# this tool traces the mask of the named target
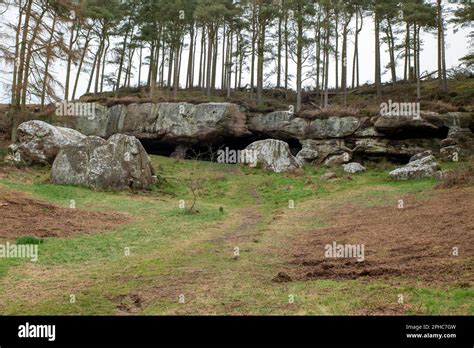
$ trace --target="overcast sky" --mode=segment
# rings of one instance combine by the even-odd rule
[[[374,81],[374,57],[375,47],[373,22],[369,16],[364,19],[364,26],[360,38],[360,69],[361,83]],[[446,36],[446,62],[448,68],[459,64],[459,59],[467,54],[470,49],[468,39],[469,29],[461,29],[455,32],[450,24]],[[435,32],[430,33],[424,32],[422,36],[423,44],[420,63],[422,71],[433,71],[437,69],[437,40]],[[4,61],[0,58],[0,103],[9,103],[9,90],[11,82],[11,76],[12,66],[6,66]],[[8,31],[6,22],[17,22],[17,10],[11,7],[0,17],[0,39],[5,41],[5,36],[13,36]],[[352,34],[349,38],[348,55],[348,82],[351,83],[353,47],[353,37]],[[53,72],[60,81],[65,78],[65,61],[53,65]],[[182,87],[186,82],[187,49],[183,53],[183,66],[181,70],[180,83]],[[89,76],[83,72],[79,84],[79,95],[85,93]],[[335,62],[333,57],[330,63],[330,86],[335,86]],[[386,45],[382,45],[382,67],[388,64],[389,59]],[[106,73],[116,73],[117,67],[112,64],[106,66]],[[401,59],[397,70],[397,76],[403,76],[403,61]],[[144,65],[142,69],[142,85],[147,75],[148,66]],[[243,74],[243,85],[249,83],[250,75],[248,72]],[[276,84],[276,73],[267,79],[266,83]],[[290,73],[295,76],[296,66],[290,59]],[[276,62],[272,62],[266,69],[266,74],[274,69]],[[137,85],[138,70],[136,70],[132,79],[132,84]],[[383,81],[388,81],[392,77],[387,70],[383,76]],[[134,65],[138,68],[138,51],[134,58]],[[307,80],[304,85],[310,87],[314,85],[313,81]],[[219,67],[217,77],[218,86],[221,80]],[[218,63],[220,67],[221,58],[221,49],[219,49]],[[71,84],[74,84],[75,70],[71,76]],[[5,5],[0,5],[0,13],[5,10]],[[197,84],[198,75],[196,71],[195,80]],[[294,88],[294,78],[290,86]],[[198,45],[197,58],[200,50]],[[450,7],[455,6],[447,3]],[[401,34],[399,40],[403,39]],[[29,102],[36,102],[36,99]],[[167,74],[165,69],[165,79]]]

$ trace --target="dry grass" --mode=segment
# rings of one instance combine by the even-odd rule
[[[450,103],[445,102],[445,101],[438,100],[436,101],[425,101],[421,102],[421,105],[420,105],[423,110],[428,110],[436,112],[443,114],[444,113],[450,112],[454,112],[458,111],[458,107],[454,106]]]
[[[326,118],[336,116],[358,116],[360,113],[360,108],[353,106],[346,106],[346,107],[338,105],[329,105],[324,108],[311,109],[302,111],[299,115],[302,119],[303,118],[311,120],[318,118]]]
[[[435,189],[445,189],[459,187],[463,187],[474,186],[474,160],[471,160],[468,165],[462,168],[458,169],[451,170],[444,172],[440,179],[440,182],[436,185]]]

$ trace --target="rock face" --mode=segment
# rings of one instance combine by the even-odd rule
[[[441,141],[441,145],[440,154],[443,159],[448,160],[458,160],[462,158],[465,159],[470,155],[474,153],[474,135],[469,128],[463,128],[455,126],[455,127],[450,128],[447,138]]]
[[[57,156],[53,164],[51,174],[51,182],[58,184],[66,184],[86,186],[92,188],[103,188],[124,189],[129,188],[144,189],[155,183],[156,179],[152,165],[146,152],[139,140],[134,137],[120,134],[115,134],[107,140],[94,136],[85,137],[79,143],[63,147]]]
[[[343,167],[344,171],[353,174],[363,172],[367,169],[364,167],[359,163],[355,162],[351,162],[351,163],[344,164]]]
[[[254,140],[270,138],[288,142],[293,149],[298,141],[303,148],[296,158],[300,165],[313,163],[317,164],[332,163],[346,163],[354,158],[390,157],[399,161],[426,150],[431,150],[437,155],[442,147],[457,146],[460,150],[461,157],[471,153],[474,147],[474,115],[470,112],[454,112],[442,114],[416,110],[416,116],[407,116],[379,115],[375,113],[367,113],[356,116],[348,115],[315,117],[303,113],[299,115],[288,111],[276,111],[265,114],[246,110],[238,105],[230,103],[205,103],[196,105],[188,103],[138,103],[127,105],[122,104],[109,107],[96,105],[92,114],[85,117],[74,116],[63,118],[66,124],[86,135],[94,135],[106,138],[116,133],[132,135],[143,141],[150,140],[156,145],[163,144],[167,150],[180,145],[191,149],[195,147],[213,145],[219,146],[244,142],[248,144]],[[452,147],[443,151],[445,157],[454,151]],[[175,156],[182,156],[181,151],[176,151]]]
[[[60,149],[68,145],[76,144],[86,137],[74,129],[53,126],[45,122],[37,120],[33,120],[20,124],[17,131],[18,139],[17,143],[10,145],[9,150],[10,156],[15,164],[52,164]]]
[[[271,139],[258,141],[249,145],[246,149],[248,151],[254,151],[257,164],[262,164],[267,169],[279,173],[298,168],[299,166],[294,156],[293,156],[287,143],[279,140]]]
[[[215,142],[228,137],[242,137],[250,134],[246,124],[246,116],[237,105],[229,103],[205,103],[196,105],[188,103],[144,103],[142,104],[117,105],[107,108],[100,106],[95,107],[95,114],[88,118],[80,117],[71,117],[71,122],[75,124],[75,128],[84,134],[105,137],[118,133],[133,135],[141,139],[153,139],[175,144],[182,143],[195,144],[201,142]]]
[[[402,167],[396,169],[390,172],[389,174],[391,178],[399,180],[416,179],[426,178],[430,177],[434,177],[436,173],[439,169],[439,167],[434,156],[429,155],[418,159],[414,158],[414,160],[409,162],[408,164]]]
[[[410,157],[427,149],[439,150],[439,140],[434,138],[422,139],[395,139],[373,138],[363,138],[365,139],[356,140],[355,145],[353,149],[353,153],[368,156],[372,155],[377,156]]]
[[[255,115],[249,119],[249,130],[254,133],[281,138],[316,139],[341,138],[352,135],[361,126],[361,119],[353,116],[320,118],[312,120],[309,120],[297,117],[294,114],[287,111],[278,111],[263,115]]]

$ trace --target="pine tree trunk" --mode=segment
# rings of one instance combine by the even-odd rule
[[[207,58],[206,79],[206,94],[209,98],[211,94],[211,78],[212,60],[212,56],[214,36],[213,31],[212,25],[210,25],[208,29],[208,37]]]
[[[392,79],[392,83],[395,85],[397,81],[396,74],[396,73],[395,50],[393,33],[391,24],[390,19],[387,19],[386,36],[388,45],[390,62],[390,67]]]
[[[194,37],[194,24],[191,26],[190,35],[189,53],[188,58],[188,64],[186,82],[186,88],[190,88],[192,83],[192,77],[193,61],[193,57]]]
[[[68,55],[66,71],[66,76],[64,94],[64,100],[69,100],[69,89],[71,69],[72,59],[72,52],[73,46],[78,37],[74,38],[75,31],[75,27],[76,28],[77,32],[77,37],[79,33],[79,25],[77,25],[77,29],[76,24],[75,20],[72,24],[68,49]]]
[[[138,76],[138,86],[139,88],[141,86],[141,82],[142,66],[143,61],[142,58],[143,49],[141,41],[140,44],[139,59]]]
[[[46,58],[45,64],[45,68],[43,80],[43,84],[41,92],[41,99],[40,103],[41,107],[41,110],[44,110],[45,100],[46,94],[46,90],[48,83],[49,68],[51,55],[51,47],[52,41],[54,37],[55,29],[57,20],[57,16],[55,15],[54,14],[53,21],[53,22],[51,26],[51,33],[46,46],[47,53]],[[81,61],[78,73],[80,72],[81,67],[82,63],[82,59]],[[74,95],[73,98],[74,100]]]
[[[129,31],[130,30],[126,30],[122,47],[120,55],[119,67],[118,72],[117,82],[116,83],[115,90],[117,90],[120,88],[122,72],[123,68],[126,51],[127,42]]]
[[[105,70],[107,55],[110,45],[110,41],[108,37],[107,36],[106,42],[107,40],[107,45],[105,46],[103,55],[102,60],[102,65],[100,83],[100,92],[102,93],[104,89]]]
[[[441,0],[437,0],[437,16],[438,38],[438,74],[439,88],[443,91],[447,91],[446,70],[445,54],[444,33],[444,28],[443,17],[442,19],[443,14]]]
[[[26,47],[29,30],[29,26],[31,14],[31,9],[33,0],[28,0],[26,7],[25,21],[23,27],[21,42],[20,54],[19,59],[17,63],[18,67],[16,87],[15,96],[15,106],[18,112],[22,107],[24,110],[24,106],[21,105],[21,94],[23,86],[22,85],[23,77],[24,73],[28,74],[27,70],[25,73],[25,63]],[[14,135],[12,132],[12,140],[16,141],[16,126],[15,128],[11,131],[15,133]]]
[[[216,30],[214,46],[213,56],[212,75],[212,90],[215,90],[216,88],[217,69],[217,65],[218,47],[218,34],[217,36],[218,30]]]
[[[20,41],[20,37],[21,27],[23,16],[23,8],[19,6],[18,22],[16,27],[15,42],[15,55],[13,71],[11,95],[11,106],[15,105],[15,97],[17,82],[17,78],[19,61]]]
[[[319,94],[320,92],[320,68],[321,58],[320,60],[321,52],[321,27],[320,16],[318,16],[318,19],[316,29],[315,27],[316,36],[315,40],[316,44],[316,50],[315,54],[316,60],[316,88]]]
[[[205,49],[204,47],[205,43],[205,29],[203,25],[201,36],[200,54],[199,73],[199,87],[203,89],[204,85],[203,79],[204,81],[203,68],[204,70],[203,62],[205,62],[204,58],[203,60]]]
[[[282,22],[281,13],[279,13],[278,16],[278,38],[277,59],[277,88],[281,88],[281,61],[282,55],[281,57],[282,45]]]
[[[257,105],[261,106],[263,103],[263,78],[264,56],[265,33],[265,24],[260,24],[257,47],[258,54],[257,71]]]
[[[297,29],[297,48],[296,52],[297,60],[297,67],[296,86],[297,94],[296,111],[298,114],[301,110],[302,98],[301,93],[302,95],[302,57],[303,41],[302,43],[303,37],[303,19],[300,6],[298,6],[298,10]]]
[[[343,102],[344,108],[347,104],[347,36],[348,26],[350,22],[351,21],[348,21],[344,23],[343,32],[342,53],[341,60],[342,64],[341,79],[341,86],[343,94]]]
[[[223,29],[222,50],[222,55],[221,76],[221,89],[224,89],[226,86],[227,74],[226,69],[226,65],[228,57],[228,50],[229,42],[228,35],[226,32],[226,24],[224,24]],[[227,40],[227,52],[226,49],[226,38]]]
[[[339,27],[339,16],[336,12],[335,29],[335,76],[336,90],[340,89],[339,88],[339,39],[339,31],[338,33]]]
[[[355,32],[354,51],[353,57],[352,72],[352,88],[355,88],[355,83],[356,65],[356,59],[358,52],[358,39],[359,33],[358,29],[359,21],[359,13],[360,12],[356,11],[356,27]]]
[[[24,75],[22,89],[22,107],[25,108],[26,106],[26,100],[28,89],[29,80],[30,72],[30,66],[32,55],[33,47],[36,42],[36,40],[44,14],[47,12],[45,7],[36,22],[35,28],[34,28],[32,36],[28,44],[27,54],[26,57]]]
[[[169,50],[168,69],[168,74],[166,87],[169,88],[167,89],[171,88],[173,72],[173,66],[175,55],[175,51],[170,45]]]
[[[288,54],[289,50],[288,35],[288,16],[289,15],[285,14],[285,90],[288,90],[289,73],[288,72],[289,62],[289,58]]]
[[[250,82],[250,94],[251,98],[253,98],[255,82],[255,64],[256,42],[257,36],[256,29],[257,31],[256,20],[256,6],[254,2],[253,4],[252,21],[252,33],[251,46],[252,44],[251,53],[251,70],[250,75],[251,73]]]
[[[78,82],[82,71],[82,67],[86,56],[87,56],[87,51],[91,40],[90,38],[91,28],[89,28],[87,33],[86,36],[83,51],[81,55],[80,62],[79,61],[78,71],[77,71],[74,85],[73,89],[72,100],[75,100],[75,98],[77,90]]]
[[[376,10],[375,13],[374,19],[375,29],[375,80],[376,94],[378,101],[382,97],[381,84],[381,68],[380,45],[380,21]]]

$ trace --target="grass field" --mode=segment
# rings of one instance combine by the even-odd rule
[[[464,274],[460,280],[437,278],[430,281],[412,274],[392,276],[371,276],[352,279],[325,278],[308,280],[296,278],[288,282],[272,281],[279,272],[292,266],[287,251],[302,237],[334,226],[337,221],[329,212],[349,204],[364,209],[397,205],[398,200],[416,197],[418,203],[431,198],[441,190],[434,190],[435,180],[396,182],[387,179],[387,169],[371,168],[365,173],[350,177],[336,168],[339,179],[321,182],[320,177],[327,170],[307,167],[303,173],[283,174],[267,173],[260,169],[206,162],[183,161],[151,155],[161,182],[154,190],[136,193],[130,192],[94,191],[79,187],[48,184],[49,168],[31,168],[22,170],[0,167],[0,189],[39,201],[69,209],[71,199],[75,202],[74,215],[95,231],[56,237],[44,237],[39,247],[39,258],[37,262],[19,259],[0,259],[0,314],[163,314],[167,315],[186,314],[287,314],[291,315],[312,314],[323,315],[348,314],[474,314],[474,291],[472,287],[472,253],[462,259]],[[196,204],[197,213],[188,213],[178,206],[183,199],[188,207],[192,197],[186,184],[193,177],[200,177],[203,182]],[[95,219],[89,217],[88,212],[116,213],[125,218],[105,232]],[[462,189],[463,194],[474,195],[473,187]],[[37,226],[34,218],[24,224]],[[456,166],[461,164],[444,164],[444,168]],[[295,208],[288,207],[291,199]],[[49,207],[42,210],[47,216]]]

